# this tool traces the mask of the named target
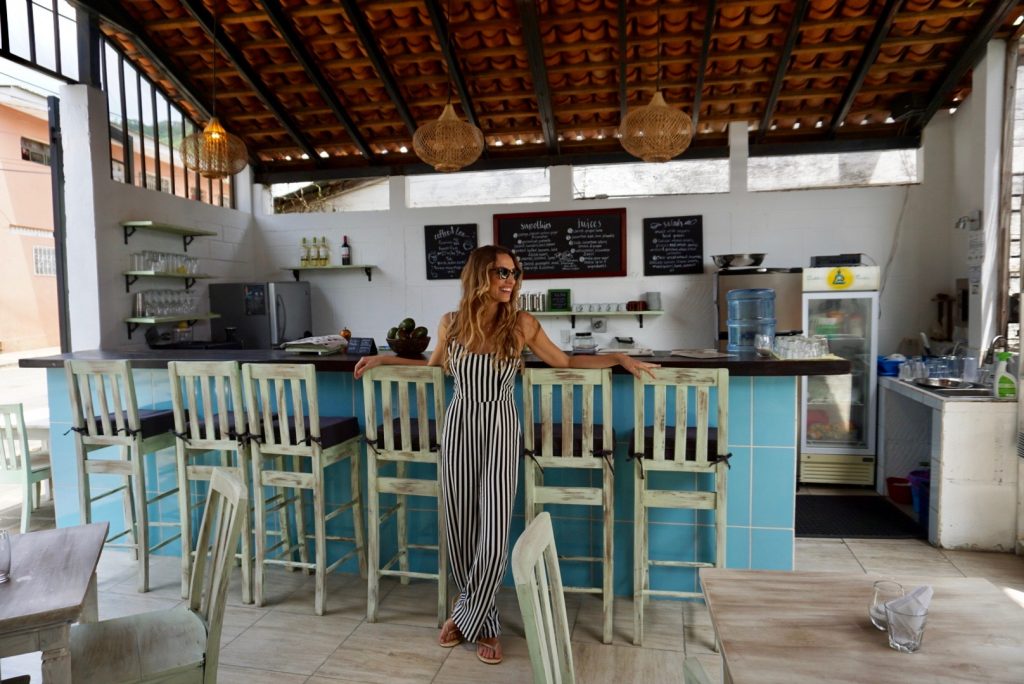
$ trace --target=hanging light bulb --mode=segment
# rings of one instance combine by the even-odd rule
[[[450,172],[459,170],[475,162],[482,153],[484,146],[484,138],[480,129],[457,116],[451,103],[452,89],[451,73],[449,69],[448,78],[448,100],[439,118],[418,127],[413,136],[413,148],[417,156],[436,170],[442,172]],[[449,0],[447,11],[447,41],[451,50],[451,4]]]
[[[681,154],[689,145],[693,136],[693,126],[691,118],[683,112],[669,106],[665,101],[660,88],[661,64],[660,32],[661,28],[660,0],[657,4],[658,10],[658,30],[656,90],[648,105],[635,108],[627,113],[623,119],[618,130],[621,144],[626,151],[646,162],[665,162]]]
[[[241,139],[225,130],[216,116],[216,99],[217,33],[218,27],[215,1],[213,20],[214,24],[212,58],[213,71],[212,106],[213,113],[210,120],[202,131],[198,131],[184,138],[179,146],[179,152],[185,167],[205,178],[220,179],[236,174],[245,168],[248,162],[247,150]]]

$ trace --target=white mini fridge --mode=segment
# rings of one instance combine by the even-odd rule
[[[830,352],[851,362],[851,374],[804,377],[802,381],[800,462],[798,480],[805,483],[873,485],[875,480],[876,426],[878,292],[874,290],[849,290],[805,291],[810,287],[819,287],[812,274],[810,281],[806,276],[803,300],[804,329],[808,336],[822,335],[828,339]],[[877,278],[866,277],[866,283],[877,289]],[[841,269],[854,272],[873,267],[854,267]],[[808,271],[835,271],[839,269],[804,269]]]

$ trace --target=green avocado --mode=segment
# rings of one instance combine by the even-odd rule
[[[412,338],[416,339],[417,338],[422,338],[427,336],[428,332],[427,328],[423,326],[419,326],[414,329],[412,333]]]
[[[400,322],[398,326],[399,330],[411,331],[416,328],[416,324],[413,318],[405,318]]]
[[[393,327],[388,330],[387,335],[387,339],[393,339],[397,338],[398,334],[398,327]]]

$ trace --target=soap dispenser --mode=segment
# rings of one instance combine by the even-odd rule
[[[1001,352],[996,352],[995,356],[997,361],[993,384],[993,396],[997,398],[1010,399],[1016,398],[1017,394],[1017,383],[1015,378],[1007,369],[1007,362],[1011,357],[1011,353],[1006,351]]]

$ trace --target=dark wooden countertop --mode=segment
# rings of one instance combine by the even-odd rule
[[[313,363],[319,371],[334,372],[352,372],[359,357],[342,354],[326,356],[316,356],[271,350],[140,350],[120,351],[91,350],[51,356],[21,359],[18,366],[28,368],[62,368],[66,360],[130,360],[135,368],[165,368],[169,361],[214,361],[235,360],[241,363]],[[760,358],[753,354],[744,354],[716,359],[704,360],[670,356],[668,352],[656,352],[655,356],[641,358],[667,367],[688,368],[727,368],[733,376],[775,376],[840,375],[849,373],[851,369],[850,361],[839,359],[815,360],[792,360],[782,361]],[[527,366],[541,367],[545,365],[535,357],[527,356]],[[621,367],[616,366],[613,372],[624,373]]]

